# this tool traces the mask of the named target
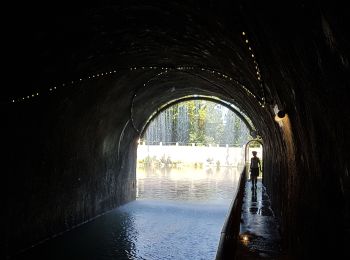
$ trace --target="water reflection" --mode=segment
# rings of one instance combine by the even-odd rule
[[[251,191],[252,195],[251,193],[251,202],[249,210],[252,214],[257,214],[258,210],[257,193],[257,192],[256,188],[252,188]]]
[[[157,259],[215,259],[221,232],[230,203],[235,193],[240,172],[237,168],[205,169],[156,169],[138,169],[137,180],[137,200],[115,209],[108,213],[96,219],[20,255],[14,259],[67,259],[84,260],[91,259],[98,260],[103,259],[107,260],[118,259],[145,259],[150,260]]]
[[[178,169],[163,167],[165,168],[138,168],[137,175],[137,199],[171,200],[181,201],[227,203],[232,200],[232,196],[236,190],[239,172],[236,168],[232,167],[210,168],[202,169],[188,168]]]
[[[116,209],[100,217],[77,228],[63,234],[42,244],[36,246],[18,255],[14,256],[9,259],[24,260],[31,259],[60,260],[64,259],[85,260],[101,260],[124,259],[142,259],[137,257],[135,244],[138,234],[135,225],[135,218],[132,211],[126,210],[122,209]]]
[[[240,169],[231,167],[201,169],[187,168],[182,169],[170,168],[139,168],[137,174],[137,195],[139,206],[138,211],[142,211],[135,219],[135,224],[138,234],[135,244],[138,259],[215,259],[216,252],[220,237],[221,230],[224,223],[229,206],[237,188]]]

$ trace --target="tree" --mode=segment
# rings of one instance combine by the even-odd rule
[[[193,100],[176,104],[161,112],[150,124],[145,135],[148,143],[171,142],[194,143],[206,145],[211,144],[236,144],[241,145],[248,140],[249,134],[248,130],[240,118],[230,110],[216,103],[203,100]]]

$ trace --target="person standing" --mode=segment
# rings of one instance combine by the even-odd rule
[[[259,172],[261,168],[261,163],[259,157],[257,157],[257,153],[256,151],[252,151],[253,157],[251,158],[250,169],[250,176],[252,183],[252,188],[256,188],[257,186],[257,177],[259,176]]]

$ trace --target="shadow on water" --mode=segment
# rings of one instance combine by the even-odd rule
[[[23,253],[10,259],[48,259],[52,260],[73,259],[121,259],[134,259],[130,256],[134,255],[135,247],[133,242],[135,239],[135,227],[133,222],[133,218],[130,213],[116,209],[94,220],[53,239],[39,245]]]

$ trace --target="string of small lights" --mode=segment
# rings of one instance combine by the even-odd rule
[[[223,90],[224,90],[228,96],[229,96],[234,99],[229,92],[226,91],[225,90],[225,87],[207,78],[202,75],[195,73],[194,70],[197,69],[196,71],[204,71],[209,73],[212,74],[218,75],[223,78],[233,82],[237,85],[241,86],[246,92],[249,95],[253,97],[258,100],[259,103],[259,104],[263,104],[259,100],[259,98],[255,95],[247,88],[241,83],[239,81],[228,76],[223,73],[216,70],[206,68],[190,67],[186,66],[184,67],[178,66],[180,67],[172,68],[165,68],[165,70],[151,77],[147,82],[143,84],[143,87],[148,87],[148,84],[152,81],[161,76],[166,74],[167,73],[172,71],[176,71],[189,74],[193,76],[197,77]],[[136,126],[135,124],[133,114],[134,116],[134,101],[136,97],[138,92],[141,88],[137,88],[131,100],[130,113],[130,117],[132,126],[134,130],[138,133],[140,133],[140,131]],[[263,105],[261,106],[264,107]]]
[[[130,118],[133,129],[139,134],[140,134],[140,130],[136,127],[133,116],[135,114],[133,113],[134,107],[134,101],[140,88],[136,89],[131,100],[130,111]],[[154,75],[146,81],[143,85],[143,87],[149,86],[148,85],[149,83],[160,76],[167,73],[170,70],[167,68],[165,68],[165,70],[158,73]],[[162,68],[163,70],[163,67]]]
[[[247,33],[243,31],[242,33],[243,39],[247,46],[248,46],[248,50],[250,51],[252,59],[253,59],[254,66],[256,71],[257,79],[259,82],[260,88],[261,86],[262,98],[261,97],[262,102],[258,104],[264,108],[266,104],[265,91],[264,85],[263,84],[259,66],[257,60],[256,61],[256,56],[253,51],[252,47],[250,46],[248,36],[247,38]]]
[[[85,78],[80,78],[79,80],[68,82],[70,83],[64,83],[51,87],[47,93],[52,94],[56,91],[64,87],[73,86],[77,84],[88,80],[97,79],[103,77],[109,76],[113,74],[117,73],[117,71],[128,70],[132,71],[147,70],[162,70],[145,83],[143,85],[145,86],[153,79],[174,70],[183,71],[197,70],[204,71],[210,73],[227,80],[233,82],[243,88],[246,93],[259,101],[263,99],[252,93],[245,85],[241,83],[237,80],[221,72],[211,69],[194,66],[182,66],[174,68],[169,67],[147,66],[143,66],[141,67],[131,67],[127,69],[119,68],[112,71],[99,73],[98,74],[94,74]],[[11,99],[10,103],[16,103],[37,97],[41,94],[37,91],[36,93],[18,98]]]
[[[54,94],[56,91],[65,87],[74,87],[76,84],[104,77],[110,76],[118,72],[127,70],[131,71],[150,70],[154,70],[161,71],[151,78],[142,85],[147,86],[153,79],[174,70],[181,71],[201,71],[209,73],[219,78],[230,81],[241,87],[248,95],[256,99],[259,105],[264,108],[266,103],[265,98],[265,91],[263,86],[259,67],[252,49],[250,45],[247,37],[245,32],[241,32],[244,38],[253,59],[255,66],[258,81],[259,81],[262,92],[262,97],[259,97],[259,95],[253,93],[243,84],[237,80],[229,76],[222,72],[209,68],[200,67],[196,66],[179,66],[175,67],[153,66],[143,66],[139,67],[135,66],[126,68],[116,68],[112,70],[104,72],[93,74],[86,77],[59,84],[52,86],[48,89],[48,94]],[[42,93],[38,91],[28,95],[17,98],[13,98],[7,103],[17,103],[39,97]]]

